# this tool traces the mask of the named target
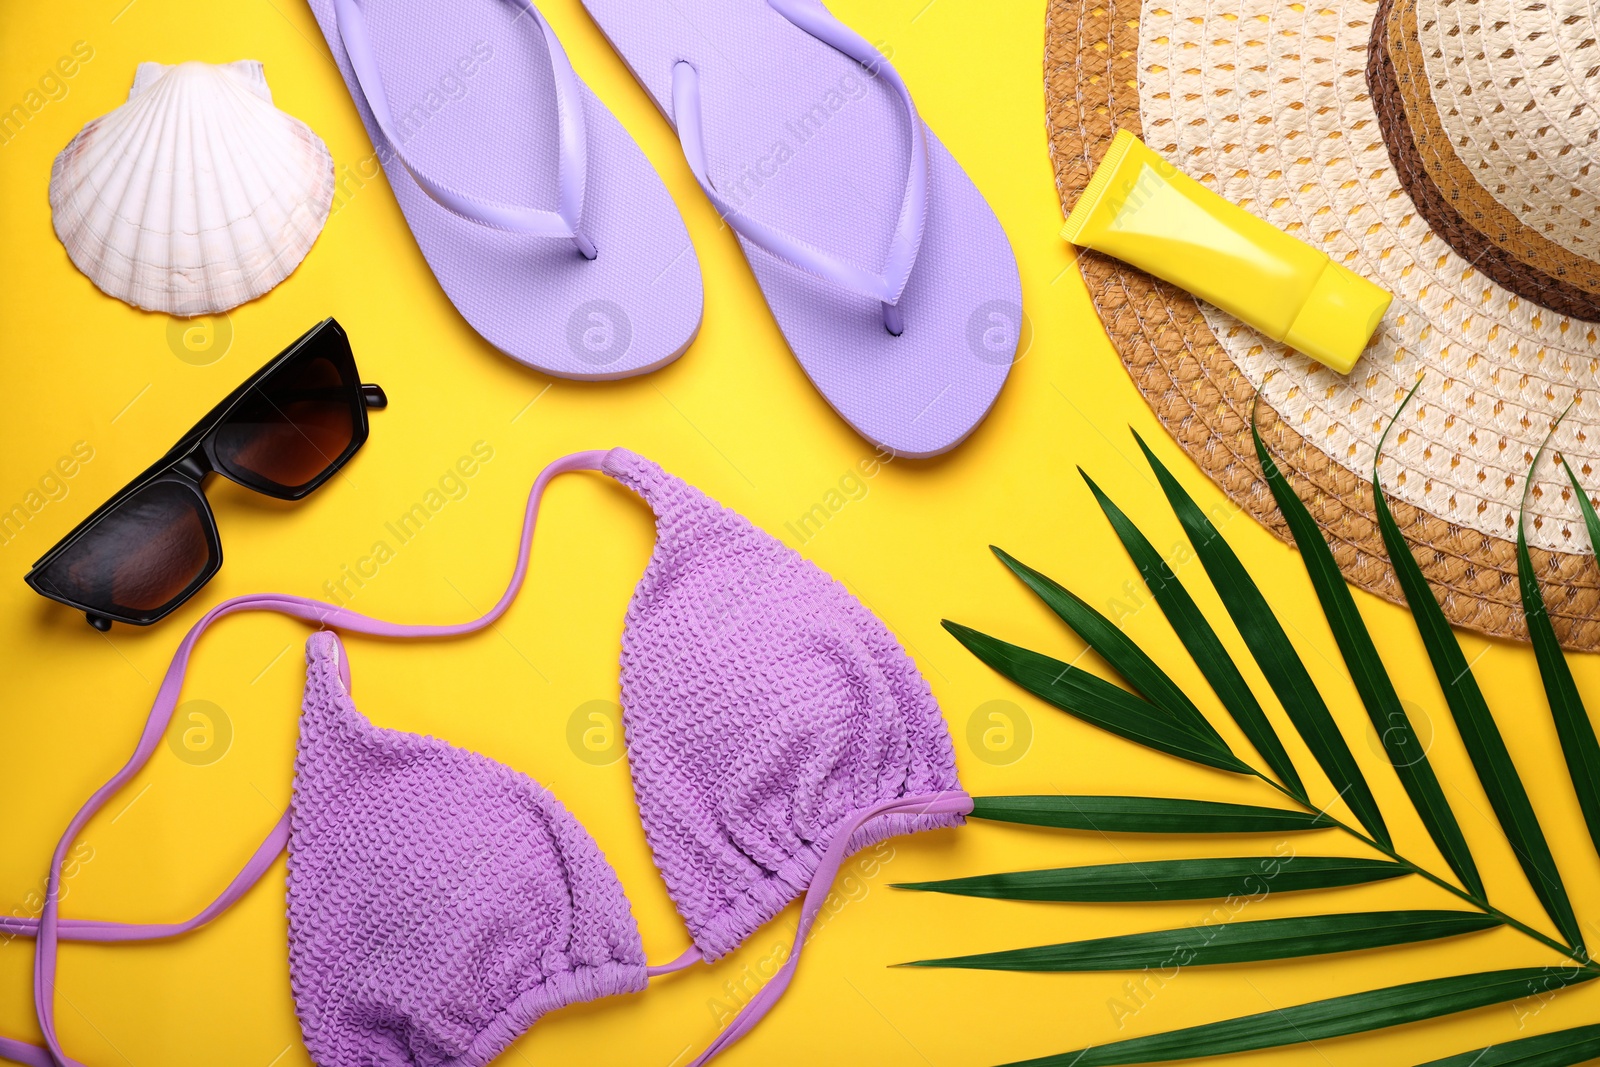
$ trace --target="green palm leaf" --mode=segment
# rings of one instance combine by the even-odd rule
[[[1375,459],[1372,487],[1378,524],[1399,582],[1465,746],[1499,822],[1529,882],[1558,930],[1572,948],[1583,949],[1578,924],[1546,839],[1502,737],[1459,644],[1390,511],[1379,480]],[[1380,438],[1378,453],[1380,458],[1384,440]]]
[[[1006,1067],[1105,1067],[1210,1056],[1319,1040],[1419,1021],[1531,996],[1540,996],[1561,987],[1593,979],[1594,974],[1554,968],[1518,968],[1427,980],[1317,1001],[1261,1013],[1014,1063]]]
[[[1212,834],[1275,833],[1321,829],[1337,825],[1325,815],[1277,808],[1171,798],[1153,798],[1137,796],[1023,795],[976,797],[969,817],[1004,822],[1109,833]]]
[[[1396,878],[1410,873],[1409,867],[1383,860],[1290,855],[1285,856],[1188,859],[1125,863],[1011,872],[934,881],[895,884],[896,888],[1007,900],[1092,902],[1134,902],[1253,897],[1284,892],[1348,886]]]
[[[1473,857],[1423,748],[1416,736],[1368,630],[1320,528],[1273,461],[1253,421],[1251,429],[1256,452],[1266,480],[1288,525],[1341,653],[1369,717],[1402,784],[1439,851],[1468,891],[1481,898],[1486,894]]]
[[[1498,919],[1478,912],[1417,910],[1368,912],[1235,922],[921,961],[903,965],[912,966],[1013,971],[1070,972],[1159,969],[1295,958],[1434,940],[1478,931],[1501,925]]]
[[[1045,575],[1022,563],[998,547],[990,546],[993,553],[1125,680],[1146,699],[1166,710],[1172,717],[1187,725],[1191,731],[1223,743],[1221,738],[1199,710],[1160,667],[1115,625],[1081,599]]]
[[[1600,1056],[1600,1025],[1585,1025],[1527,1038],[1520,1039],[1431,1061],[1420,1067],[1569,1067]]]
[[[1252,769],[1238,760],[1222,742],[1194,734],[1162,708],[1105,680],[1047,656],[1007,643],[946,619],[944,627],[983,662],[1037,696],[1087,722],[1144,745],[1195,762],[1236,773],[1250,774]]]
[[[1562,462],[1579,503],[1590,539],[1591,553],[1600,553],[1600,518],[1587,493],[1583,490],[1570,466],[1563,456]]]
[[[1254,694],[1215,633],[1187,591],[1151,543],[1080,467],[1079,472],[1095,497],[1127,552],[1137,567],[1147,588],[1220,701],[1263,759],[1296,799],[1306,800],[1305,787]]]
[[[1413,943],[1506,926],[1577,961],[1569,968],[1522,968],[1415,982],[1013,1064],[1076,1067],[1195,1058],[1304,1042],[1393,1026],[1525,997],[1546,999],[1551,990],[1600,977],[1600,965],[1588,959],[1559,871],[1500,732],[1443,613],[1391,513],[1374,465],[1375,511],[1392,563],[1475,769],[1526,875],[1567,944],[1488,904],[1475,863],[1323,534],[1251,426],[1262,471],[1286,520],[1362,701],[1421,819],[1465,889],[1395,852],[1361,771],[1287,635],[1240,560],[1143,440],[1138,442],[1227,611],[1303,739],[1371,836],[1317,810],[1239,668],[1166,560],[1085,473],[1087,483],[1158,604],[1207,681],[1283,786],[1237,758],[1192,701],[1154,661],[1080,597],[997,549],[996,554],[1135,691],[950,622],[946,628],[990,666],[1068,713],[1150,747],[1220,769],[1255,775],[1306,808],[1306,812],[1182,799],[1117,796],[1018,796],[977,798],[974,818],[1106,833],[1260,833],[1338,827],[1384,853],[1380,859],[1288,855],[1171,860],[1012,872],[903,884],[900,888],[1009,900],[1108,902],[1259,898],[1269,893],[1363,884],[1415,873],[1480,910],[1371,912],[1238,922],[918,961],[910,966],[1029,971],[1134,970],[1308,956]],[[1519,586],[1553,715],[1592,837],[1600,851],[1600,746],[1549,623],[1523,530],[1518,531]],[[1455,1067],[1563,1067],[1600,1055],[1600,1025],[1493,1046],[1434,1062]],[[1593,544],[1600,545],[1600,517],[1567,465]]]
[[[1519,588],[1531,641],[1569,772],[1592,840],[1600,851],[1600,745],[1554,631],[1540,590],[1527,544],[1523,516],[1519,514],[1517,545]],[[1537,454],[1527,476],[1530,485],[1539,458]],[[1579,490],[1579,497],[1587,504],[1587,497]]]
[[[1385,847],[1392,845],[1382,815],[1367,783],[1313,681],[1267,601],[1238,558],[1181,485],[1138,435],[1134,435],[1228,612],[1277,697],[1334,787],[1370,834]]]

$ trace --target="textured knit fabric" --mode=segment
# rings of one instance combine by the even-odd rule
[[[646,987],[645,961],[638,930],[618,880],[593,840],[550,793],[520,772],[434,738],[377,728],[356,710],[340,677],[342,649],[333,634],[319,631],[308,642],[308,670],[290,821],[288,900],[290,976],[307,1049],[319,1067],[477,1067],[488,1062],[544,1013],[565,1005]]]
[[[627,612],[623,641],[621,683],[629,759],[644,829],[667,887],[701,952],[710,960],[727,953],[806,889],[836,829],[854,814],[889,799],[959,790],[949,732],[924,679],[886,627],[835,580],[760,529],[649,461],[620,448],[608,454],[602,468],[645,498],[657,515],[657,545]],[[910,831],[961,824],[960,815],[890,814],[870,821],[852,836],[853,849]]]
[[[392,192],[423,256],[451,302],[484,339],[516,360],[563,378],[604,379],[644,373],[671,361],[685,350],[699,330],[704,300],[699,262],[679,211],[651,163],[604,102],[579,80],[578,90],[586,131],[582,228],[600,251],[595,260],[582,260],[569,240],[525,236],[467,221],[436,202],[417,184],[378,127],[348,57],[332,0],[309,2]],[[362,0],[361,7],[404,151],[420,170],[453,189],[495,203],[550,210],[557,202],[560,129],[549,52],[536,22],[522,3],[499,0]],[[371,160],[342,171],[334,211],[363,196]]]
[[[630,451],[577,452],[548,464],[532,486],[512,578],[496,605],[476,619],[450,624],[400,624],[282,593],[236,597],[215,606],[192,627],[173,657],[132,758],[76,814],[56,845],[40,916],[0,918],[0,934],[38,938],[33,999],[45,1046],[0,1037],[0,1055],[36,1067],[71,1064],[54,1026],[57,953],[61,941],[113,942],[178,937],[204,925],[246,895],[287,847],[289,975],[306,1046],[318,1067],[483,1067],[547,1011],[644,987],[649,979],[724,954],[802,894],[790,955],[689,1067],[701,1067],[751,1030],[790,987],[803,946],[849,853],[895,834],[959,824],[973,802],[959,787],[947,729],[924,680],[882,623],[836,582],[748,522]],[[642,821],[666,884],[696,943],[676,961],[650,969],[622,887],[594,842],[554,797],[522,773],[437,739],[375,727],[354,707],[343,646],[328,629],[387,638],[439,638],[481,631],[505,613],[524,584],[543,492],[559,474],[597,469],[644,496],[657,515],[658,542],[625,617],[622,676],[629,755]],[[214,902],[183,923],[119,923],[60,916],[61,871],[88,821],[160,750],[199,637],[222,617],[251,610],[280,613],[321,627],[307,642],[307,677],[291,805]]]

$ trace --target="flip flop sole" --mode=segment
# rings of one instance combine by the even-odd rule
[[[703,296],[698,259],[677,208],[647,158],[607,109],[580,81],[588,161],[582,226],[599,251],[594,260],[584,260],[569,241],[512,234],[466,220],[434,202],[386,146],[348,63],[330,0],[309,0],[408,224],[440,286],[472,328],[505,354],[549,375],[582,380],[608,380],[646,373],[673,361],[692,343],[701,322]],[[556,197],[559,130],[549,58],[535,21],[506,0],[466,0],[452,6],[421,0],[379,0],[363,8],[387,94],[407,154],[422,171],[466,193],[501,202],[553,209]]]
[[[895,94],[852,60],[799,29],[761,0],[582,0],[607,37],[671,122],[673,66],[684,60],[698,71],[709,178],[735,209],[872,270],[885,260],[904,193],[911,150],[909,122]],[[880,303],[814,277],[742,239],[747,258],[790,348],[820,393],[864,438],[904,456],[929,456],[954,448],[983,420],[1005,382],[1022,330],[1020,280],[1010,244],[987,202],[932,132],[927,130],[929,198],[922,246],[899,303],[906,327],[898,338],[885,331]]]

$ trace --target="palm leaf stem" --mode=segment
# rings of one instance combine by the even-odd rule
[[[1391,845],[1382,843],[1364,831],[1335,817],[1325,810],[1314,806],[1302,792],[1286,787],[1273,777],[1241,760],[1246,772],[1259,778],[1274,790],[1305,810],[1326,818],[1332,825],[1372,848],[1409,871],[1447,891],[1464,902],[1575,962],[1583,969],[1600,975],[1600,964],[1590,958],[1584,948],[1567,944],[1513,917],[1488,902],[1486,893],[1478,893],[1454,884],[1401,855]],[[1600,543],[1600,517],[1595,517],[1588,525],[1596,541]],[[1593,512],[1587,497],[1579,490],[1587,521]],[[1405,402],[1409,402],[1418,387],[1414,385]],[[1572,477],[1573,485],[1577,487],[1576,477]]]
[[[1398,853],[1394,848],[1381,844],[1361,830],[1344,822],[1325,810],[1316,807],[1283,786],[1267,774],[1252,767],[1251,772],[1276,791],[1306,810],[1326,818],[1333,827],[1343,831],[1419,876],[1512,928],[1556,951],[1585,969],[1600,975],[1600,964],[1585,953],[1570,946],[1517,919],[1491,904],[1485,899],[1444,879]]]

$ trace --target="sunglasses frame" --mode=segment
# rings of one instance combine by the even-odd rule
[[[140,626],[153,624],[185,603],[221,569],[223,554],[215,515],[203,487],[207,475],[216,474],[262,495],[292,501],[305,498],[342,468],[369,437],[368,408],[381,409],[388,401],[380,386],[361,382],[347,334],[332,316],[311,328],[222,399],[163,456],[96,509],[35,562],[23,580],[41,596],[84,612],[93,627],[104,632],[114,620]],[[84,603],[44,587],[43,572],[134,495],[162,482],[177,484],[198,498],[208,550],[208,562],[188,585],[161,608],[135,615]],[[260,384],[277,371],[314,350],[335,365],[348,387],[353,423],[352,441],[317,475],[302,486],[290,488],[258,478],[231,466],[218,457],[216,446],[217,431]]]

